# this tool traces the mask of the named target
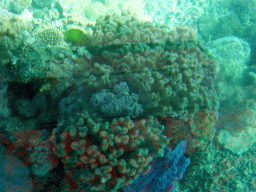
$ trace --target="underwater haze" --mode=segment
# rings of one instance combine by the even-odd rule
[[[256,13],[256,0],[81,0],[0,0],[0,143],[1,159],[0,190],[6,192],[171,192],[256,192]]]

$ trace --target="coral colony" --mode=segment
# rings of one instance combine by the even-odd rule
[[[217,63],[197,40],[196,32],[188,27],[175,27],[171,29],[164,25],[156,25],[149,21],[143,21],[129,10],[124,9],[118,13],[107,13],[92,22],[81,15],[68,9],[60,0],[21,0],[17,2],[9,0],[7,4],[0,2],[0,82],[0,116],[1,168],[0,187],[0,191],[36,191],[85,192],[93,191],[106,192],[122,192],[147,191],[158,192],[175,191],[180,184],[188,187],[198,180],[194,177],[199,177],[199,170],[209,170],[210,175],[217,175],[218,179],[205,182],[210,185],[216,183],[221,186],[224,179],[219,173],[212,160],[204,167],[202,158],[225,155],[208,150],[212,147],[215,130],[215,122],[218,118],[219,100],[213,81],[217,72]],[[230,167],[230,162],[222,160],[220,165]],[[209,155],[203,155],[206,150]],[[15,177],[14,181],[8,180]]]
[[[173,152],[168,148],[169,140],[164,134],[164,126],[157,117],[178,117],[184,119],[190,119],[199,111],[201,106],[206,106],[209,111],[218,109],[218,99],[211,80],[214,76],[215,64],[195,41],[185,41],[194,38],[194,32],[188,28],[178,28],[169,32],[163,27],[157,27],[150,23],[140,21],[128,11],[123,11],[121,15],[116,14],[108,15],[98,20],[92,28],[92,33],[85,34],[86,30],[73,28],[69,24],[72,20],[65,22],[61,19],[62,25],[50,25],[43,22],[35,27],[12,14],[2,15],[6,27],[2,29],[1,45],[5,45],[6,56],[2,61],[2,73],[9,83],[9,93],[4,86],[2,93],[2,113],[5,123],[2,123],[9,136],[2,134],[2,142],[9,150],[10,155],[16,154],[21,161],[28,166],[32,176],[33,187],[44,191],[44,184],[60,170],[61,177],[53,184],[67,191],[119,191],[135,182],[139,183],[141,179],[149,180],[137,188],[151,188],[151,191],[164,191],[175,188],[174,180],[181,179],[190,161],[184,155],[186,143],[182,142]],[[51,123],[54,119],[58,122],[54,128],[26,129],[27,124],[38,126]],[[156,186],[150,185],[149,181],[158,182],[156,178],[158,174],[162,175],[160,183]],[[86,42],[86,49],[71,44],[80,42]],[[18,81],[23,83],[24,92],[14,84]],[[14,95],[9,99],[11,103],[8,108],[6,99],[10,93]],[[41,7],[43,2],[36,0],[34,6]],[[33,39],[33,44],[28,42],[21,44],[24,39]],[[22,49],[15,57],[12,51]],[[8,35],[8,31],[14,31],[14,36]],[[160,170],[152,174],[151,168]],[[73,38],[74,34],[80,34],[79,38]],[[33,90],[25,86],[33,84]],[[12,120],[13,124],[8,123],[8,118]],[[13,115],[7,115],[9,109]],[[18,125],[24,128],[16,130]],[[10,70],[8,62],[12,65]],[[21,37],[18,42],[16,37]],[[60,110],[51,110],[55,108]]]

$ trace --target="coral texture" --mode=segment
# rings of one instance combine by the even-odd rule
[[[174,148],[179,143],[184,140],[189,143],[188,144],[188,145],[186,153],[190,155],[195,152],[198,151],[207,151],[210,147],[212,145],[213,139],[215,135],[215,121],[217,121],[218,117],[218,113],[215,111],[211,111],[206,113],[201,111],[199,111],[194,115],[193,119],[189,119],[186,121],[183,120],[178,118],[173,118],[169,117],[165,118],[159,118],[162,119],[165,123],[165,128],[164,133],[167,137],[171,139],[171,142],[169,143],[169,147]]]
[[[133,93],[130,96],[129,89],[129,88],[126,82],[122,82],[117,85],[115,85],[114,89],[114,93],[110,92],[109,90],[103,89],[100,93],[94,94],[91,100],[94,106],[98,106],[101,108],[101,112],[109,116],[130,116],[134,118],[144,111],[143,110],[141,106],[138,102],[139,98],[138,95]]]
[[[140,175],[136,181],[132,184],[125,188],[125,192],[132,192],[136,191],[147,192],[166,192],[164,191],[174,192],[176,185],[174,181],[176,179],[181,179],[187,168],[190,162],[190,159],[186,158],[184,155],[187,143],[183,140],[173,151],[166,147],[164,157],[159,158],[155,158],[150,164],[152,168],[147,175]]]
[[[36,36],[38,37],[45,43],[53,45],[61,43],[62,40],[63,42],[64,37],[62,33],[56,28],[54,27],[52,27],[48,26],[50,27],[45,27],[41,29],[38,29],[37,33],[36,31]]]
[[[51,171],[54,167],[58,165],[59,161],[57,155],[57,148],[56,141],[49,138],[49,134],[45,131],[32,130],[28,131],[20,131],[12,132],[13,136],[12,140],[6,143],[9,151],[8,152],[17,156],[21,160],[24,165],[31,165],[31,169],[33,174],[37,176],[44,176]],[[0,141],[3,143],[4,140]]]
[[[56,0],[33,0],[33,1],[36,6],[37,7],[42,8],[51,6]]]
[[[4,76],[0,74],[0,118],[2,122],[4,117],[5,118],[9,116],[10,115],[10,111],[8,105],[8,100],[6,95],[8,87],[8,85]]]
[[[89,117],[87,113],[83,114],[79,113],[73,118],[68,120],[66,119],[61,120],[58,125],[58,129],[54,130],[56,136],[60,134],[60,144],[58,144],[59,156],[65,165],[66,174],[74,181],[77,181],[75,188],[81,189],[84,188],[94,191],[107,191],[111,190],[115,191],[124,186],[132,183],[138,177],[140,173],[147,173],[150,169],[150,163],[154,157],[162,157],[164,154],[164,149],[169,141],[162,133],[164,127],[156,121],[152,119],[132,121],[129,117],[113,119],[111,123],[106,122],[102,123],[95,121]],[[69,124],[72,120],[73,124]]]
[[[169,32],[163,27],[159,27],[147,22],[142,22],[128,12],[123,11],[122,15],[109,15],[96,22],[92,44],[98,47],[88,47],[92,55],[93,64],[88,77],[81,84],[84,88],[93,93],[98,92],[102,89],[112,89],[117,84],[126,80],[131,92],[138,95],[144,111],[141,115],[178,116],[182,118],[192,117],[198,110],[202,108],[206,110],[216,110],[219,104],[216,92],[212,81],[215,75],[216,63],[207,54],[201,45],[195,41],[195,33],[188,28],[178,27],[174,30]]]
[[[31,32],[33,28],[32,24],[25,21],[17,15],[11,13],[7,11],[0,8],[0,66],[4,65],[10,61],[12,55],[11,51],[17,50],[22,44],[23,41],[27,32]]]
[[[251,49],[249,43],[248,43],[237,37],[233,36],[230,36],[222,38],[210,42],[207,46],[214,59],[218,61],[217,73],[218,72],[220,77],[223,77],[222,81],[226,81],[230,83],[239,84],[241,81],[243,77],[243,73],[247,70],[247,62],[249,61]]]

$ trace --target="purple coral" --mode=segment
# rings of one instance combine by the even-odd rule
[[[134,93],[130,94],[129,92],[129,88],[126,82],[122,82],[114,86],[114,93],[113,93],[106,89],[100,90],[102,91],[96,94],[93,94],[91,101],[94,106],[98,106],[101,108],[101,112],[108,115],[109,116],[126,116],[126,115],[130,116],[134,118],[138,116],[139,116],[139,114],[143,112],[142,104],[138,104],[139,99],[138,95]]]
[[[185,157],[184,155],[186,148],[187,142],[183,141],[176,147],[174,151],[168,148],[165,149],[165,153],[164,157],[160,158],[155,158],[151,163],[151,169],[148,174],[144,175],[140,175],[136,181],[130,185],[125,188],[125,192],[133,192],[137,191],[144,192],[171,192],[175,190],[176,186],[174,179],[181,179],[188,166],[190,162],[190,159]]]

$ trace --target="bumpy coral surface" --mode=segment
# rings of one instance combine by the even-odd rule
[[[40,38],[44,43],[50,44],[52,45],[59,44],[63,39],[64,38],[62,33],[56,28],[52,27],[44,27],[46,28],[39,29],[37,33],[36,32],[36,36]]]
[[[97,92],[101,89],[113,89],[114,85],[123,81],[127,82],[131,92],[138,94],[144,111],[142,115],[173,116],[178,116],[182,118],[192,117],[199,109],[210,110],[216,110],[219,104],[216,92],[212,81],[215,75],[216,63],[207,54],[201,45],[195,41],[195,33],[188,28],[177,27],[175,30],[169,32],[163,27],[159,27],[147,22],[142,22],[128,12],[123,12],[122,15],[109,15],[96,22],[92,44],[98,46],[88,48],[93,55],[92,59],[94,63],[89,73],[89,77],[85,79],[81,85],[86,89],[92,92]]]
[[[11,51],[15,51],[16,50],[21,46],[24,39],[26,33],[31,32],[33,28],[32,24],[25,21],[17,15],[11,13],[5,10],[0,8],[0,65],[4,65],[10,61],[12,55]]]
[[[183,140],[187,141],[188,143],[187,151],[186,152],[190,155],[196,151],[207,151],[210,147],[212,144],[216,129],[215,128],[215,122],[218,118],[217,116],[217,112],[212,111],[207,113],[199,112],[195,114],[193,119],[189,119],[186,121],[182,120],[178,118],[173,118],[169,117],[165,118],[161,118],[165,123],[165,128],[164,133],[167,137],[171,139],[171,142],[169,143],[169,147],[174,148],[177,144]]]
[[[134,93],[130,95],[129,90],[129,88],[126,82],[122,82],[119,84],[114,86],[114,93],[110,92],[108,91],[110,90],[102,89],[100,93],[94,94],[91,100],[94,106],[98,106],[101,108],[101,112],[108,116],[108,117],[113,116],[119,115],[120,116],[130,116],[134,118],[144,111],[143,110],[141,106],[138,102],[139,98],[137,94],[134,94]]]
[[[147,175],[140,175],[138,179],[132,184],[126,187],[125,190],[127,192],[139,191],[146,192],[162,192],[166,191],[170,192],[174,192],[176,187],[175,179],[181,179],[188,166],[190,162],[190,159],[186,158],[184,155],[187,143],[183,141],[172,151],[170,148],[166,148],[165,151],[164,157],[159,158],[155,158],[150,164],[152,168]]]
[[[133,121],[128,117],[115,119],[110,123],[106,122],[102,123],[95,121],[86,114],[79,113],[75,118],[67,120],[64,119],[60,121],[58,128],[54,132],[56,135],[61,133],[60,140],[60,144],[58,145],[59,155],[65,165],[67,175],[76,182],[75,188],[93,191],[115,191],[125,185],[130,184],[138,177],[140,173],[147,173],[150,169],[149,163],[152,161],[153,157],[159,157],[164,155],[164,149],[169,141],[162,133],[164,127],[152,119]],[[73,124],[69,124],[72,120]]]

